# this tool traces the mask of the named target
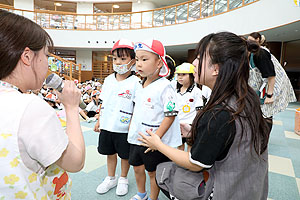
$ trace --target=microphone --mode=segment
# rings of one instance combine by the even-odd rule
[[[59,92],[61,93],[63,89],[64,86],[63,79],[56,74],[54,73],[52,74],[50,74],[46,79],[46,85],[51,88],[55,89]]]
[[[56,90],[61,93],[62,91],[64,86],[63,79],[56,74],[54,73],[52,74],[51,74],[47,77],[45,82],[47,86],[47,87],[52,88]],[[81,100],[79,106],[81,109],[85,109],[86,108],[86,104]]]

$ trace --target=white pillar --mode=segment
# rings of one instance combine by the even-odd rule
[[[87,2],[89,3],[85,2],[77,2],[77,14],[93,14],[94,10],[93,12],[93,3]],[[84,24],[85,22],[85,17],[83,16],[79,16],[77,17],[79,25],[80,23]],[[93,22],[93,17],[91,16],[87,16],[86,19],[86,23],[88,24],[92,24]]]
[[[82,71],[92,71],[92,51],[90,50],[76,50],[76,63],[80,63],[82,65],[81,68]]]
[[[155,4],[152,2],[146,2],[148,1],[144,2],[144,1],[140,3],[134,3],[133,1],[132,6],[132,12],[136,12],[141,11],[151,10],[156,8]]]
[[[151,10],[156,8],[155,4],[152,2],[144,2],[144,1],[140,3],[132,3],[132,12],[136,12],[143,11]],[[144,12],[142,18],[142,26],[145,27],[151,27],[152,25],[152,12]],[[141,23],[141,15],[139,14],[133,14],[131,19],[132,23],[132,28],[139,28]]]
[[[14,8],[19,9],[25,10],[29,10],[33,11],[34,9],[34,0],[14,0]],[[23,12],[24,13],[23,16],[24,16],[32,20],[33,20],[34,14],[33,12]],[[21,15],[22,15],[22,12],[21,11],[17,11],[14,13]]]

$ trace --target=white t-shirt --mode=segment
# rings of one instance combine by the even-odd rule
[[[25,165],[30,169],[37,172],[54,163],[59,159],[67,147],[68,143],[68,136],[64,131],[54,109],[51,107],[44,101],[37,97],[36,97],[28,104],[21,119],[19,128],[18,133],[18,140],[20,151],[21,157]]]
[[[196,111],[203,107],[202,92],[195,84],[188,88],[186,92],[182,94],[180,93],[180,89],[177,90],[177,97],[179,108],[179,112],[178,116],[180,123],[185,123],[192,124],[193,121],[196,115]]]
[[[1,93],[0,104],[1,116],[4,117],[1,124],[1,130],[6,130],[5,125],[10,126],[17,126],[8,128],[14,129],[17,134],[18,138],[17,137],[18,144],[11,144],[14,145],[18,145],[21,158],[27,168],[37,173],[43,172],[45,168],[57,161],[65,150],[69,142],[68,137],[64,131],[54,109],[47,104],[44,100],[33,94],[23,94],[11,88],[6,88],[0,87],[0,95]],[[4,124],[5,119],[11,123]]]
[[[93,99],[87,106],[85,109],[87,112],[91,111],[98,112],[96,111],[100,108],[100,104],[98,105],[96,105]]]
[[[132,116],[133,108],[133,98],[135,95],[136,89],[139,84],[140,79],[137,76],[133,75],[130,76],[124,80],[120,81],[116,81],[115,72],[106,78],[103,83],[102,90],[100,96],[101,101],[102,99],[102,104],[100,112],[100,129],[106,130],[111,132],[120,133],[128,133],[129,124]]]
[[[207,103],[211,95],[212,90],[208,87],[204,85],[202,85],[202,96],[207,99]]]
[[[171,86],[170,81],[165,78],[160,78],[151,83],[151,84],[144,88],[139,84],[134,100],[135,104],[132,121],[130,125],[130,129],[128,135],[128,143],[139,145],[142,142],[138,141],[139,136],[140,137],[138,133],[141,132],[147,135],[146,130],[150,129],[155,133],[158,128],[165,117],[170,116],[176,116],[178,112],[177,102],[176,97],[175,89]],[[170,146],[175,147],[180,146],[182,143],[179,122],[177,116],[172,124],[162,138],[162,142]]]

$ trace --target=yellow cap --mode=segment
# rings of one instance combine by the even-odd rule
[[[174,73],[194,73],[194,70],[195,66],[189,63],[182,63],[182,64],[177,67],[176,68],[176,72]]]

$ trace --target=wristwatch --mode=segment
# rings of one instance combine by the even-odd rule
[[[272,98],[273,94],[266,94],[267,99],[268,98]]]

